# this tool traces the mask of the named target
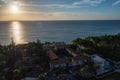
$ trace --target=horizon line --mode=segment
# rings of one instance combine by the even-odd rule
[[[0,20],[1,22],[4,21],[2,22],[7,21],[5,22],[9,21],[13,22],[24,21],[107,21],[116,20],[114,21],[120,20],[120,19],[103,19],[105,20],[101,19],[94,20],[90,19],[92,20],[87,19],[89,20]]]

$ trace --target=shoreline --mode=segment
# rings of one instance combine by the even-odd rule
[[[104,37],[104,36],[114,36],[114,35],[119,35],[120,33],[117,33],[117,34],[105,34],[105,35],[99,35],[99,36],[88,36],[88,37],[84,37],[80,39],[86,39],[86,38],[90,38],[90,37]],[[72,41],[78,38],[75,38],[72,40],[68,42],[65,42],[65,41],[42,41],[40,40],[42,43],[45,43],[45,42],[50,42],[50,43],[53,43],[53,42],[63,42],[67,44],[71,44]],[[19,45],[19,44],[26,44],[30,42],[35,42],[40,39],[37,39],[33,41],[27,41],[27,42],[17,43]],[[11,42],[7,44],[2,44],[2,43],[0,43],[1,45],[10,45],[11,44]],[[80,38],[80,37],[77,37]],[[13,40],[13,41],[15,41]],[[15,43],[16,43],[16,42]]]

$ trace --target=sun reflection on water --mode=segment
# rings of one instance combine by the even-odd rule
[[[12,22],[12,27],[11,25],[12,30],[12,34],[11,38],[13,38],[14,42],[17,44],[21,44],[25,42],[22,37],[23,37],[22,28],[21,23],[19,22]]]

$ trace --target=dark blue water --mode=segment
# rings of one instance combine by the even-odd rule
[[[16,43],[22,43],[30,41],[36,41],[34,40],[39,39],[44,42],[45,41],[59,41],[70,42],[74,39],[79,37],[82,38],[90,36],[98,36],[108,34],[115,34],[120,33],[120,21],[116,20],[112,21],[113,20],[109,21],[30,21],[14,22],[0,22],[0,43],[3,44],[9,44],[12,37]]]

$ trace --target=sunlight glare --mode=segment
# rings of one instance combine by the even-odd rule
[[[12,5],[11,8],[12,12],[14,13],[18,12],[18,6],[16,5]]]
[[[12,28],[13,32],[12,30],[13,35],[12,36],[16,44],[23,43],[24,41],[22,39],[22,30],[20,22],[12,22]]]

